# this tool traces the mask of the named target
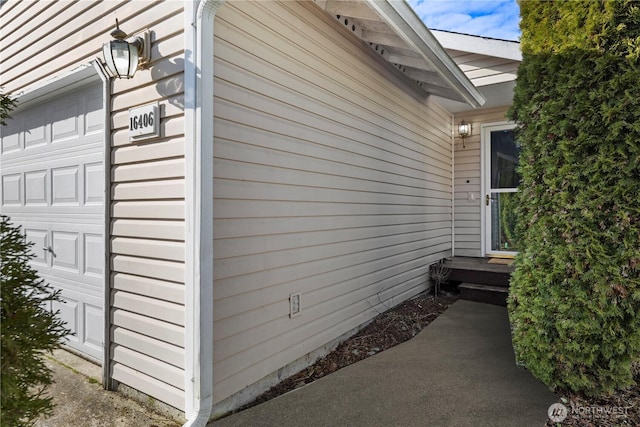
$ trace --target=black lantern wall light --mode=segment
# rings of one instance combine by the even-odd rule
[[[137,70],[147,68],[150,61],[150,36],[149,31],[145,31],[128,40],[127,35],[124,31],[120,30],[118,21],[116,18],[116,29],[110,33],[114,39],[103,45],[103,54],[107,69],[112,76],[118,78],[124,78],[128,79],[132,78]]]

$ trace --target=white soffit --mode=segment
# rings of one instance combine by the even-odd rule
[[[515,80],[480,87],[478,88],[487,100],[483,108],[489,108],[510,106],[513,101],[513,93],[515,85]],[[464,103],[447,99],[436,97],[437,102],[447,110],[452,113],[457,113],[469,111],[470,109],[468,105]]]
[[[438,30],[430,30],[451,57],[465,74],[488,100],[483,107],[488,108],[511,105],[518,67],[522,59],[519,42],[450,32]],[[438,98],[438,102],[449,111],[455,113],[468,111],[469,107],[463,103],[449,99]]]
[[[431,30],[432,33],[442,46],[446,49],[463,51],[498,58],[509,59],[515,61],[522,61],[522,56],[519,42],[478,36],[457,33],[438,30]]]
[[[317,5],[335,18],[343,25],[365,42],[386,60],[416,83],[417,87],[425,92],[439,97],[464,103],[472,107],[481,107],[487,100],[460,69],[411,8],[405,1],[391,0],[314,0]]]

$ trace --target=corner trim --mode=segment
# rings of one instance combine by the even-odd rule
[[[212,331],[213,319],[213,115],[214,16],[225,0],[193,0],[185,2],[185,69],[185,208],[185,375],[185,415],[187,419],[185,426],[205,426],[209,419],[213,403],[213,335]]]

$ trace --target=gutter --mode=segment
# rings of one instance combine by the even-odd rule
[[[104,388],[108,390],[112,389],[110,373],[110,355],[111,335],[110,331],[111,325],[110,307],[111,289],[111,272],[110,253],[111,247],[110,234],[111,208],[110,210],[111,196],[111,126],[109,126],[111,118],[111,79],[99,60],[95,59],[91,63],[102,81],[104,125],[103,130],[104,134],[103,157],[104,196],[103,203],[104,208],[103,243],[104,252],[103,275],[104,284],[103,285],[104,294],[103,307],[103,329],[104,333],[103,337],[102,374],[102,383]]]

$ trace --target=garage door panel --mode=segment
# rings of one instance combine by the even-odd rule
[[[70,297],[61,293],[60,297],[61,301],[57,301],[53,302],[52,307],[53,311],[59,311],[59,318],[65,322],[65,327],[71,330],[71,335],[67,336],[67,340],[76,344],[80,342],[80,338],[82,331],[79,330],[78,315],[79,301],[75,298]]]
[[[1,150],[2,154],[7,154],[21,150],[19,129],[20,129],[19,123],[15,119],[10,119],[6,121],[7,125],[0,127],[0,134],[2,135],[2,139]]]
[[[6,162],[13,169],[19,166],[20,170],[41,168],[44,165],[48,165],[52,162],[59,161],[59,162],[66,161],[66,165],[79,160],[89,162],[102,161],[102,134],[82,137],[82,144],[78,144],[77,140],[69,140],[57,142],[56,144],[49,144],[33,147],[29,149],[8,152],[2,154],[3,169]]]
[[[2,201],[3,207],[14,206],[22,206],[21,190],[22,178],[21,174],[2,175]]]
[[[37,107],[29,111],[29,120],[21,120],[24,124],[24,144],[25,150],[44,145],[48,143],[49,126],[47,123],[47,112],[46,107]]]
[[[102,306],[101,301],[98,297],[63,288],[60,295],[61,301],[53,303],[53,310],[59,310],[61,319],[66,322],[65,326],[71,330],[74,335],[67,337],[67,344],[72,347],[78,349],[84,353],[97,358],[101,358],[103,337],[103,327]]]
[[[103,338],[103,327],[102,308],[85,302],[83,306],[84,311],[83,315],[84,323],[84,333],[83,340],[85,344],[90,347],[99,354],[101,354]]]
[[[56,168],[52,169],[52,204],[69,204],[78,205],[79,201],[78,197],[80,185],[78,171],[78,166],[72,166],[70,167]]]
[[[102,163],[84,164],[84,204],[103,205],[104,185],[104,171]]]
[[[25,205],[43,206],[47,206],[47,170],[38,170],[25,173]]]
[[[103,128],[104,116],[102,109],[102,92],[100,88],[96,88],[96,89],[88,93],[85,98],[85,110],[84,121],[85,127],[84,131],[85,135],[101,132]]]
[[[26,239],[34,244],[31,249],[35,256],[32,260],[33,267],[48,267],[47,260],[47,251],[45,248],[49,247],[48,232],[46,229],[25,228]]]
[[[64,269],[79,273],[78,250],[79,237],[77,233],[60,232],[54,231],[52,234],[52,259],[53,257],[52,266],[55,269]]]
[[[102,306],[101,301],[103,297],[103,290],[100,281],[92,277],[81,277],[82,281],[78,280],[78,275],[66,270],[48,268],[43,270],[41,277],[45,282],[50,284],[53,288],[61,290],[63,292],[72,292],[76,298],[84,301],[90,298],[97,298],[95,305]]]
[[[1,129],[1,151],[0,164],[2,213],[8,215],[13,223],[23,226],[28,240],[34,243],[31,251],[36,255],[30,262],[38,271],[41,278],[55,289],[60,290],[63,301],[52,305],[52,309],[60,311],[60,316],[75,334],[67,344],[88,355],[102,359],[104,279],[104,186],[105,182],[103,160],[105,142],[103,133],[105,117],[102,108],[102,84],[97,84],[33,102],[34,107],[16,110],[8,125]]]
[[[84,264],[84,272],[85,274],[100,278],[103,274],[104,252],[104,244],[101,234],[84,234],[83,242]]]
[[[79,108],[78,102],[82,99],[68,97],[61,102],[59,102],[59,105],[53,106],[52,137],[52,143],[56,142],[79,137]]]

